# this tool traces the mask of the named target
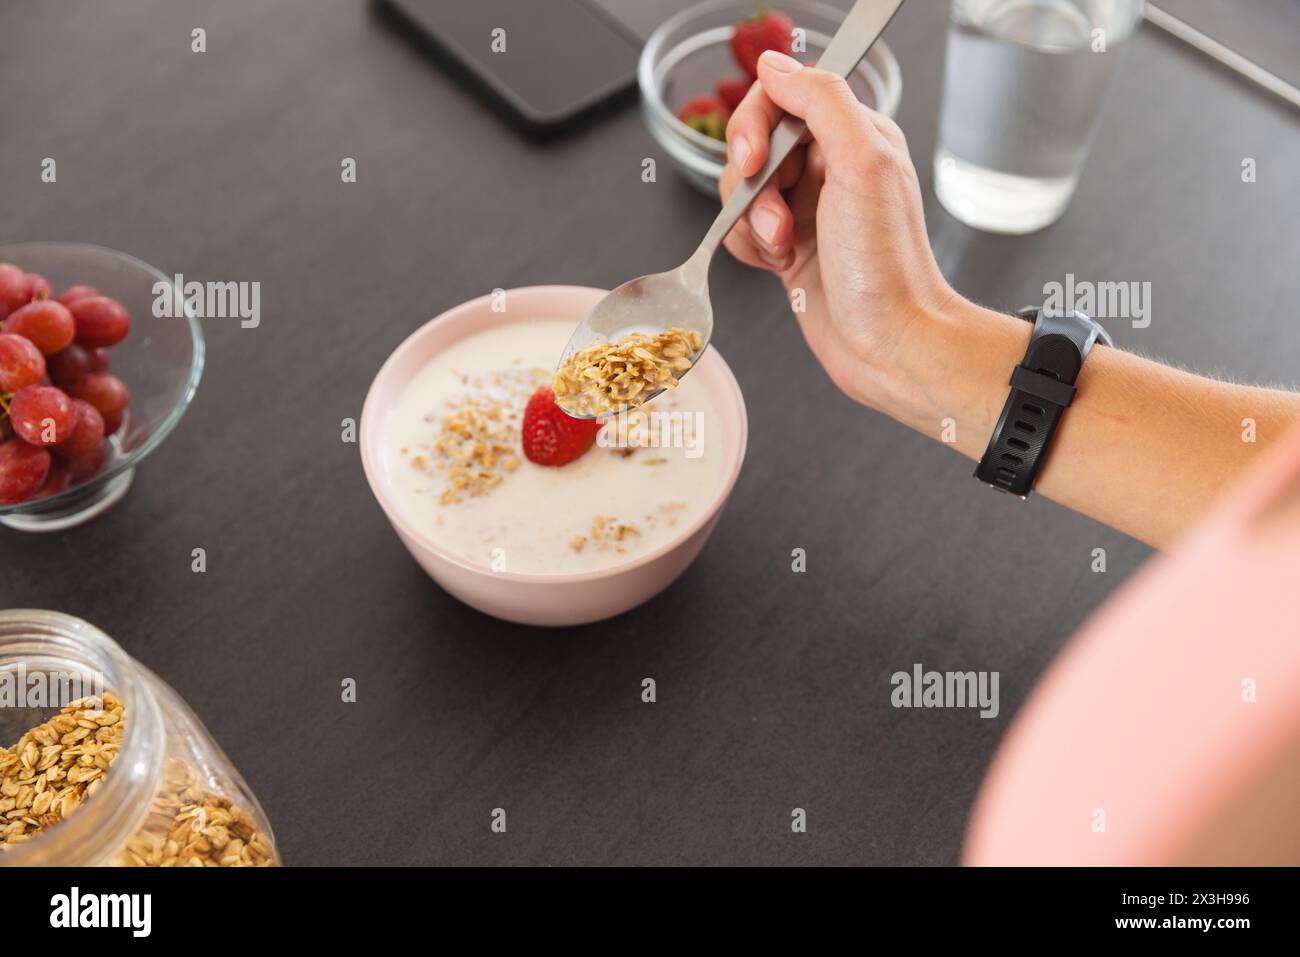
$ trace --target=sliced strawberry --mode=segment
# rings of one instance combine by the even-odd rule
[[[531,397],[526,407],[522,425],[522,443],[525,456],[534,463],[545,466],[562,466],[579,458],[591,448],[602,424],[594,420],[577,419],[566,414],[556,403],[553,391],[548,387],[540,387]]]
[[[678,118],[687,125],[698,132],[718,140],[725,140],[725,130],[731,112],[719,97],[712,95],[702,95],[691,100],[678,111]]]
[[[767,50],[775,50],[788,54],[793,53],[792,34],[794,27],[792,21],[782,13],[761,7],[754,16],[736,25],[730,44],[737,65],[752,79],[757,79],[757,62],[761,54]]]
[[[747,75],[743,77],[725,78],[718,83],[717,90],[718,97],[729,111],[733,111],[738,108],[753,82]]]

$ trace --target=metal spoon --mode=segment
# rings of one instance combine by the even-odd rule
[[[600,301],[577,328],[561,356],[558,368],[574,353],[597,342],[615,342],[634,330],[654,334],[676,327],[700,333],[701,345],[692,358],[692,365],[704,354],[713,330],[713,313],[708,290],[708,270],[718,247],[805,133],[806,127],[801,119],[785,114],[773,130],[769,143],[767,160],[761,170],[738,185],[691,257],[675,270],[636,278],[619,286]],[[886,27],[904,0],[858,0],[845,18],[816,66],[847,78]],[[641,399],[645,402],[665,391],[661,387]],[[597,418],[593,415],[580,414],[564,409],[576,418]]]

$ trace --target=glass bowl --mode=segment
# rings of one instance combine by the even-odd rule
[[[666,21],[650,36],[639,59],[638,76],[643,114],[652,137],[669,156],[677,169],[694,185],[712,196],[717,196],[717,183],[725,164],[726,144],[690,128],[676,117],[677,111],[693,97],[713,93],[720,79],[741,75],[728,46],[736,23],[754,14],[759,5],[756,1],[714,0],[685,10]],[[896,58],[883,40],[878,40],[849,79],[850,86],[863,103],[893,118],[901,99],[902,77]],[[803,62],[817,61],[843,19],[843,11],[812,0],[789,0],[773,5],[806,32],[806,50],[795,55]]]
[[[122,425],[109,442],[108,458],[100,472],[54,495],[0,507],[0,524],[23,531],[58,531],[79,525],[103,513],[125,495],[131,484],[135,466],[169,434],[188,407],[200,379],[204,361],[204,339],[197,319],[189,308],[171,309],[182,318],[156,318],[153,312],[160,282],[176,304],[180,301],[172,279],[146,263],[124,253],[88,244],[37,242],[0,246],[0,260],[42,275],[50,282],[56,295],[73,284],[88,284],[123,303],[133,320],[128,338],[111,350],[111,372],[123,381],[131,397]]]

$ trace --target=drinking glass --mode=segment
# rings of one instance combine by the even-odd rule
[[[948,34],[943,100],[935,162],[936,196],[959,221],[990,232],[1021,234],[1038,230],[1055,221],[1064,211],[1076,187],[1108,84],[1142,15],[1143,0],[952,0]]]

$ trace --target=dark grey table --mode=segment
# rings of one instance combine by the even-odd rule
[[[266,806],[287,861],[297,864],[462,863],[955,863],[979,780],[1018,706],[1074,629],[1149,555],[1146,547],[1047,502],[994,496],[970,478],[971,463],[838,395],[806,352],[775,281],[725,260],[714,271],[719,344],[747,393],[752,433],[746,468],[710,545],[687,575],[646,607],[607,624],[560,632],[526,630],[481,616],[439,591],[409,558],[368,492],[355,447],[338,438],[384,358],[413,328],[445,308],[494,288],[546,283],[605,285],[677,262],[704,230],[714,210],[672,174],[642,184],[640,159],[659,154],[632,107],[576,135],[542,145],[522,140],[361,2],[134,0],[53,4],[10,0],[0,11],[0,242],[42,238],[98,242],[199,280],[260,280],[264,320],[254,331],[225,320],[206,324],[210,361],[193,407],[172,437],[145,463],[126,502],[88,527],[46,538],[0,533],[0,605],[58,608],[94,621],[175,686],[207,723]],[[1154,318],[1148,330],[1116,329],[1122,346],[1240,378],[1295,383],[1300,347],[1295,114],[1147,26],[1119,74],[1081,187],[1065,219],[1036,237],[991,239],[959,226],[931,202],[931,232],[945,271],[967,296],[1006,309],[1034,300],[1051,278],[1151,281]],[[928,188],[942,69],[945,3],[911,0],[886,34],[906,77],[900,119]],[[1000,671],[1002,714],[991,721],[965,710],[893,710],[888,676],[916,662],[929,668]],[[680,3],[609,0],[643,34]],[[358,158],[359,183],[340,184],[340,157]],[[40,184],[43,156],[59,158],[57,187]],[[208,53],[190,53],[192,27],[207,29]],[[508,810],[507,834],[489,831],[492,808]],[[791,808],[807,809],[808,833],[791,833]],[[190,551],[207,548],[208,573],[191,573]],[[659,702],[640,702],[642,678],[657,679]],[[1258,160],[1258,183],[1240,182],[1244,156]],[[807,573],[790,572],[792,548],[807,549]],[[340,703],[340,682],[356,678],[358,702]],[[1089,570],[1095,547],[1108,549],[1108,572]]]

